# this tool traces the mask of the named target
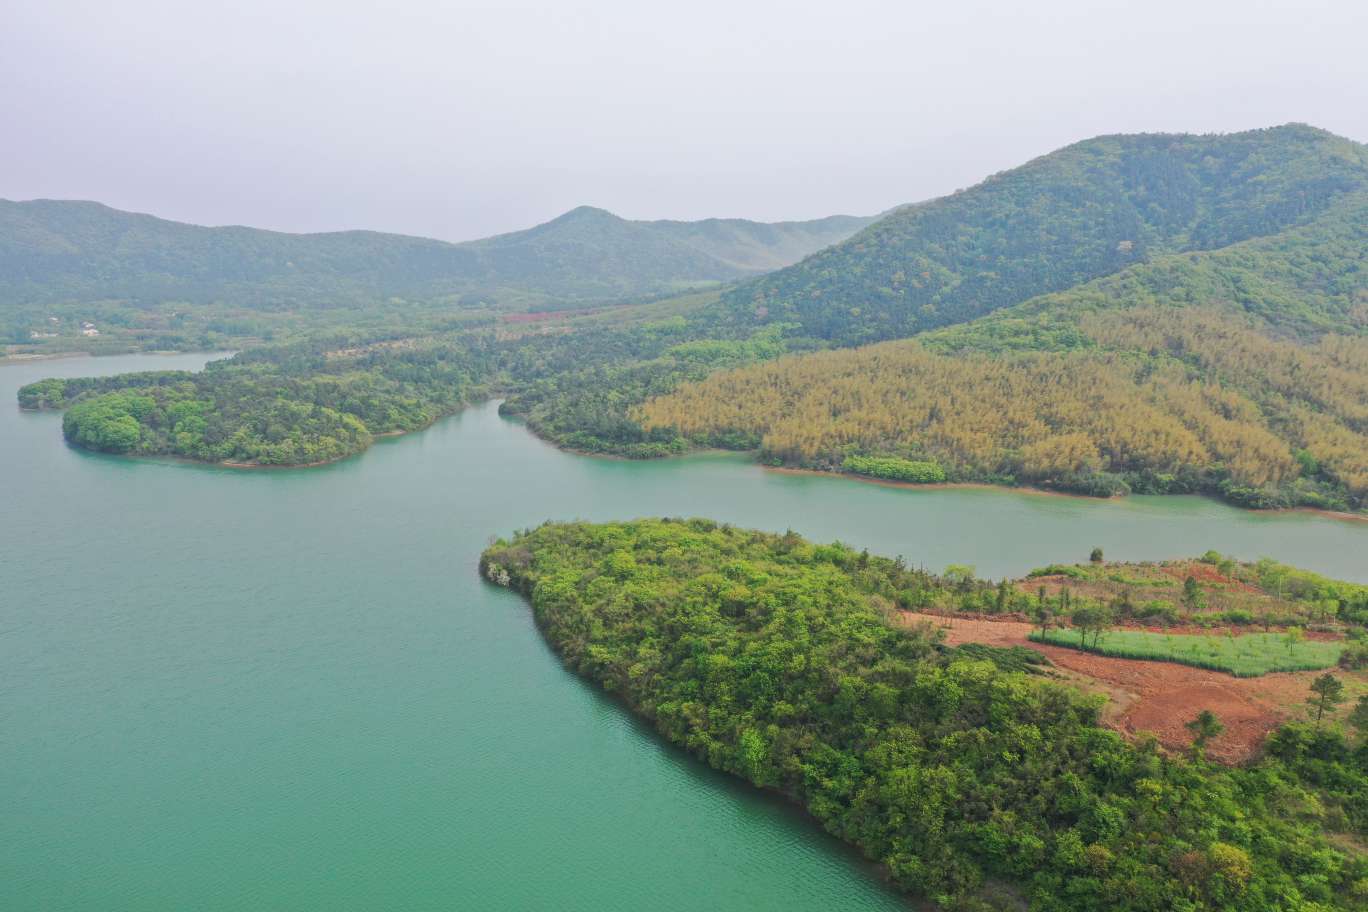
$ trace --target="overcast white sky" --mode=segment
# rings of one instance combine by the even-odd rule
[[[528,226],[583,203],[635,218],[748,217],[767,221],[875,211],[954,190],[1064,144],[1104,132],[1229,131],[1298,120],[1368,142],[1368,3],[1363,0],[1037,0],[937,2],[644,0],[466,2],[462,0],[233,0],[0,0],[0,198],[82,198],[201,224],[234,223],[301,231],[364,227],[460,240]]]

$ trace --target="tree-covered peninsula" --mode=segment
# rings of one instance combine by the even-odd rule
[[[459,408],[478,390],[468,350],[458,359],[448,347],[428,346],[404,359],[366,357],[357,353],[266,350],[211,363],[201,372],[159,371],[100,378],[52,379],[22,387],[18,399],[25,408],[66,408],[62,431],[69,443],[96,451],[145,456],[173,456],[208,462],[248,465],[312,465],[333,461],[366,449],[375,436],[416,430]]]
[[[1040,674],[1039,656],[1026,650],[944,645],[931,625],[900,623],[901,608],[998,604],[1010,585],[982,582],[959,570],[941,577],[837,544],[816,546],[798,537],[738,529],[704,520],[644,520],[605,524],[549,524],[491,545],[479,566],[486,578],[528,596],[540,628],[567,666],[613,693],[675,743],[708,763],[800,802],[822,825],[881,863],[899,886],[953,909],[1020,908],[1044,910],[1319,910],[1363,908],[1368,898],[1368,864],[1357,842],[1368,823],[1368,754],[1332,727],[1286,727],[1274,736],[1269,754],[1245,767],[1226,768],[1204,760],[1199,742],[1187,757],[1165,752],[1151,740],[1130,741],[1097,724],[1101,700]],[[1192,730],[1207,739],[1219,729],[1215,718]]]

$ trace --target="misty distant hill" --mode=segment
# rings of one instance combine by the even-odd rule
[[[814,221],[775,223],[713,219],[697,222],[625,220],[598,208],[582,207],[530,229],[463,244],[367,231],[293,234],[242,227],[204,227],[121,211],[93,202],[38,200],[23,202],[0,201],[0,308],[116,300],[148,305],[179,301],[266,310],[356,305],[393,298],[429,302],[551,306],[612,301],[722,283],[788,265],[859,230],[873,219],[839,215]]]

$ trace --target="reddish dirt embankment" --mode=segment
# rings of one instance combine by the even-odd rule
[[[1102,715],[1104,724],[1130,736],[1143,731],[1153,732],[1165,747],[1176,750],[1187,749],[1192,739],[1184,725],[1203,709],[1211,710],[1226,728],[1208,747],[1208,756],[1226,762],[1240,762],[1252,756],[1275,727],[1293,716],[1295,708],[1302,705],[1318,672],[1274,673],[1255,678],[1243,678],[1174,663],[1114,658],[1028,641],[1032,625],[1018,621],[995,621],[903,613],[908,624],[928,621],[944,629],[950,646],[972,641],[997,646],[1025,646],[1048,656],[1062,677],[1091,691],[1104,693],[1110,699]]]

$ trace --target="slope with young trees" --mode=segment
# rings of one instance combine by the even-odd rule
[[[1088,493],[1206,491],[1249,506],[1312,505],[1362,508],[1368,488],[1368,338],[1327,335],[1311,347],[1271,338],[1248,320],[1213,310],[1148,307],[1090,315],[1071,328],[1080,343],[1072,351],[942,352],[914,340],[797,356],[718,373],[646,403],[637,413],[644,426],[674,429],[693,440],[718,445],[734,440],[760,449],[764,458],[793,465],[860,471],[861,459],[888,457],[939,464],[950,479],[1039,484]]]

